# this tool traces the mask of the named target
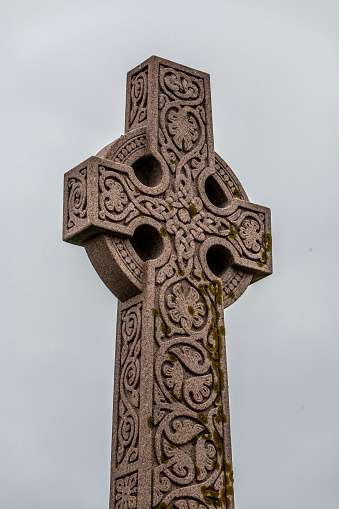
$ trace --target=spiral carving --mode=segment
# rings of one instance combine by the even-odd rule
[[[145,70],[132,77],[131,82],[131,107],[129,121],[129,129],[135,128],[144,121],[147,117],[147,107],[148,75],[147,70]]]
[[[139,406],[140,364],[140,336],[142,319],[141,314],[142,304],[139,303],[122,312],[121,331],[121,355],[120,359],[121,365],[119,389],[119,412],[118,429],[117,452],[117,464],[132,463],[138,459],[138,449],[139,423],[137,410]]]
[[[67,228],[71,228],[75,226],[79,219],[85,218],[87,214],[86,206],[87,202],[87,168],[83,168],[77,172],[77,175],[72,177],[68,181],[69,194],[68,195],[68,215]]]

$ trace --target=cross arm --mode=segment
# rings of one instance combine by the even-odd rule
[[[272,274],[272,249],[271,226],[271,212],[269,208],[261,205],[254,204],[244,200],[234,200],[234,205],[236,205],[236,210],[227,216],[228,224],[228,230],[224,232],[230,247],[232,245],[232,251],[235,267],[244,270],[253,274],[252,283]]]
[[[143,193],[147,190],[147,201],[157,207],[158,204],[154,196],[162,190],[156,187],[152,188],[145,186],[137,179],[131,166],[116,162],[96,156],[92,156],[65,174],[64,183],[64,206],[63,229],[63,240],[72,244],[82,245],[90,238],[101,233],[108,233],[123,237],[131,237],[137,225],[143,222],[143,206],[142,201]]]

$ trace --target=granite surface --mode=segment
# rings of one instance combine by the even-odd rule
[[[64,217],[64,240],[84,247],[98,275],[119,300],[117,322],[110,509],[159,508],[192,509],[214,507],[234,508],[232,462],[224,319],[223,310],[237,300],[250,284],[272,273],[270,209],[249,202],[246,193],[232,170],[214,150],[209,74],[153,56],[128,73],[125,134],[99,152],[65,174]]]

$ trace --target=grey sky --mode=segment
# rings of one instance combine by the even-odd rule
[[[113,368],[116,301],[96,275],[83,249],[61,242],[63,173],[123,134],[126,72],[153,54],[211,73],[215,148],[237,174],[251,201],[272,208],[274,251],[274,275],[250,287],[236,304],[227,310],[226,317],[236,509],[338,509],[338,396],[339,368],[337,273],[335,269],[339,244],[335,221],[338,198],[338,39],[339,3],[335,0],[286,0],[164,1],[14,0],[4,3],[0,14],[2,46],[2,102],[1,241],[1,335],[0,509],[108,509]]]

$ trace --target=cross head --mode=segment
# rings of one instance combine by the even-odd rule
[[[268,208],[251,203],[235,174],[214,149],[209,74],[153,56],[128,73],[125,134],[99,152],[65,174],[64,215],[64,240],[84,247],[98,275],[119,300],[117,326],[112,441],[110,509],[192,509],[213,507],[234,508],[233,480],[224,321],[223,310],[237,300],[250,284],[272,273],[270,212]]]

